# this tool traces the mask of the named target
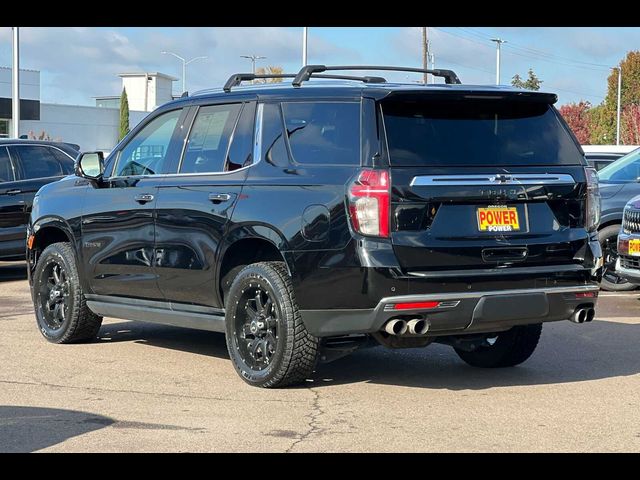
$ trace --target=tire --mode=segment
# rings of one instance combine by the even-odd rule
[[[238,274],[231,285],[225,306],[226,340],[229,354],[235,369],[244,381],[251,385],[266,388],[281,387],[302,382],[312,374],[319,356],[319,339],[308,333],[301,319],[289,275],[283,262],[260,262],[244,267]]]
[[[494,368],[511,367],[522,363],[528,359],[533,353],[538,343],[542,329],[542,323],[538,324],[528,325],[514,327],[506,332],[501,332],[498,334],[494,344],[489,346],[480,346],[471,352],[458,349],[455,350],[459,357],[468,364],[475,367],[490,368]]]
[[[89,310],[80,284],[74,251],[69,243],[61,242],[47,246],[40,257],[34,271],[33,280],[32,295],[38,328],[44,337],[50,342],[59,344],[83,342],[94,339],[97,335],[103,319]],[[56,271],[59,282],[56,284]],[[53,288],[55,295],[51,293]],[[55,306],[61,304],[65,306]]]
[[[617,247],[617,237],[620,230],[620,224],[615,224],[602,229],[598,233],[598,239],[602,248],[604,259],[604,265],[603,274],[601,282],[601,289],[608,291],[629,291],[635,289],[636,285],[618,276],[615,272],[615,263],[618,256]]]

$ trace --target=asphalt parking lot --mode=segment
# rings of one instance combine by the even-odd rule
[[[380,347],[364,350],[320,368],[304,387],[268,391],[247,386],[232,370],[223,335],[105,318],[99,339],[88,345],[50,345],[36,330],[23,263],[0,263],[0,452],[154,451],[237,452],[500,451],[640,451],[640,293],[602,294],[594,323],[578,325],[563,321],[545,326],[539,347],[530,360],[518,368],[482,371],[465,365],[448,346],[433,345],[425,349],[393,351]]]

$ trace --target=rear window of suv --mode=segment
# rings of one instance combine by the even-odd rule
[[[517,101],[463,98],[459,99],[419,101],[389,101],[382,104],[382,108],[391,164],[395,166],[467,166],[584,164],[582,154],[556,115],[552,106],[544,103]]]

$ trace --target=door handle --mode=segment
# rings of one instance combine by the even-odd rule
[[[144,204],[150,202],[154,200],[154,195],[150,194],[139,194],[134,197],[135,201],[141,204]]]
[[[21,193],[23,192],[19,189],[9,189],[11,190],[7,190],[6,193],[8,195],[16,195]]]
[[[221,194],[209,194],[209,197],[208,197],[210,201],[217,204],[220,203],[229,201],[231,199],[231,195],[227,193],[223,193]]]

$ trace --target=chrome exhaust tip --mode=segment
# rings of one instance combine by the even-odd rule
[[[595,311],[592,307],[587,310],[585,322],[592,322],[595,317]]]
[[[425,319],[416,318],[418,319],[412,319],[407,322],[407,328],[409,333],[415,335],[422,335],[426,334],[429,329],[431,323]]]
[[[398,319],[392,319],[385,324],[384,329],[388,334],[393,335],[402,335],[406,333],[408,328],[406,320]]]
[[[577,308],[573,314],[570,318],[571,321],[575,323],[579,323],[580,324],[585,322],[587,318],[587,315],[588,309],[582,308]]]

